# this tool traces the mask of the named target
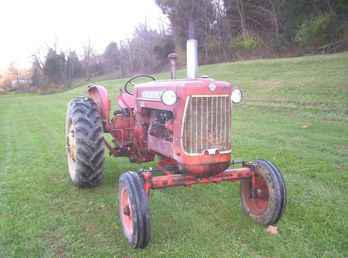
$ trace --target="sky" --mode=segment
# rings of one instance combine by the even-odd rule
[[[35,54],[43,55],[49,47],[56,45],[58,50],[68,51],[69,50],[76,50],[78,54],[82,54],[82,48],[88,44],[89,38],[97,52],[102,53],[108,43],[112,41],[118,42],[123,39],[130,38],[137,24],[146,22],[151,28],[158,28],[167,21],[155,3],[155,0],[43,0],[1,0],[0,23],[0,72],[7,68],[11,63],[20,68],[26,68],[30,66],[31,56]]]

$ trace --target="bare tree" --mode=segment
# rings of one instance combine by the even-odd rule
[[[16,64],[12,62],[9,67],[8,70],[8,71],[11,76],[11,77],[15,77],[17,82],[20,80],[20,70],[14,65]]]
[[[242,0],[237,0],[237,10],[240,18],[240,22],[241,30],[242,37],[246,37],[248,34],[247,26],[246,25],[246,19],[245,10],[244,1]]]
[[[91,77],[90,69],[91,63],[91,58],[94,53],[94,50],[91,39],[89,38],[86,47],[85,45],[83,49],[84,53],[84,60],[86,76],[87,80],[89,81]]]

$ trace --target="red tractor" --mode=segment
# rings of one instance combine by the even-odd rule
[[[144,248],[149,243],[151,229],[148,198],[150,190],[180,186],[190,186],[194,184],[204,184],[240,181],[241,206],[245,213],[258,223],[266,225],[275,225],[281,217],[286,205],[286,187],[281,173],[277,167],[269,161],[264,160],[248,161],[232,161],[231,156],[231,124],[233,104],[241,102],[242,92],[227,82],[219,81],[206,77],[196,77],[197,69],[197,41],[190,39],[187,44],[187,63],[188,79],[175,80],[175,67],[172,71],[172,80],[160,81],[149,75],[138,75],[127,81],[117,99],[119,108],[110,119],[110,102],[106,88],[94,84],[88,88],[88,97],[79,97],[69,102],[66,123],[66,138],[69,173],[72,181],[77,187],[94,187],[102,182],[103,174],[104,150],[105,146],[114,157],[127,156],[131,162],[139,163],[152,161],[157,157],[157,169],[144,169],[138,172],[128,171],[122,174],[119,179],[119,214],[125,237],[133,248]],[[137,84],[133,82],[140,78],[149,78],[150,82]],[[104,137],[104,133],[112,134],[113,144],[109,143]],[[170,55],[172,64],[175,64],[175,55]]]

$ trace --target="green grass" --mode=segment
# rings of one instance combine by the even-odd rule
[[[244,89],[246,93],[245,103],[235,107],[233,115],[233,154],[235,158],[249,160],[262,158],[274,161],[284,173],[288,191],[288,207],[279,225],[280,234],[276,236],[266,235],[264,227],[255,224],[242,213],[240,207],[239,184],[224,184],[152,191],[150,203],[153,231],[152,243],[144,250],[132,250],[122,235],[117,212],[117,180],[123,171],[140,168],[124,159],[106,158],[105,181],[99,188],[83,190],[73,187],[68,176],[64,140],[64,123],[67,102],[72,98],[85,93],[87,87],[81,87],[62,93],[44,96],[36,95],[0,95],[0,257],[323,257],[348,257],[348,74],[348,52],[342,54],[284,59],[262,60],[212,65],[201,67],[201,72],[217,79],[227,80]],[[107,86],[113,99],[124,80],[99,82]],[[160,78],[166,78],[168,74],[161,74]],[[179,71],[179,75],[183,77],[184,71]]]

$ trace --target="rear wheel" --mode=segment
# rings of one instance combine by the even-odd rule
[[[79,187],[93,187],[99,185],[103,179],[104,146],[102,120],[97,110],[97,106],[90,98],[84,97],[77,97],[69,103],[66,118],[66,138],[67,156],[69,172],[70,177],[73,183]]]
[[[124,236],[127,238],[129,244],[134,248],[145,248],[150,241],[151,233],[150,217],[148,203],[148,199],[147,195],[144,190],[143,181],[137,173],[133,172],[126,172],[121,175],[119,182],[119,216],[122,224]]]
[[[286,189],[283,177],[279,169],[269,161],[263,160],[257,160],[254,164],[253,176],[249,179],[241,180],[240,194],[241,196],[241,205],[246,214],[256,222],[265,225],[275,225],[281,217],[286,206]]]

